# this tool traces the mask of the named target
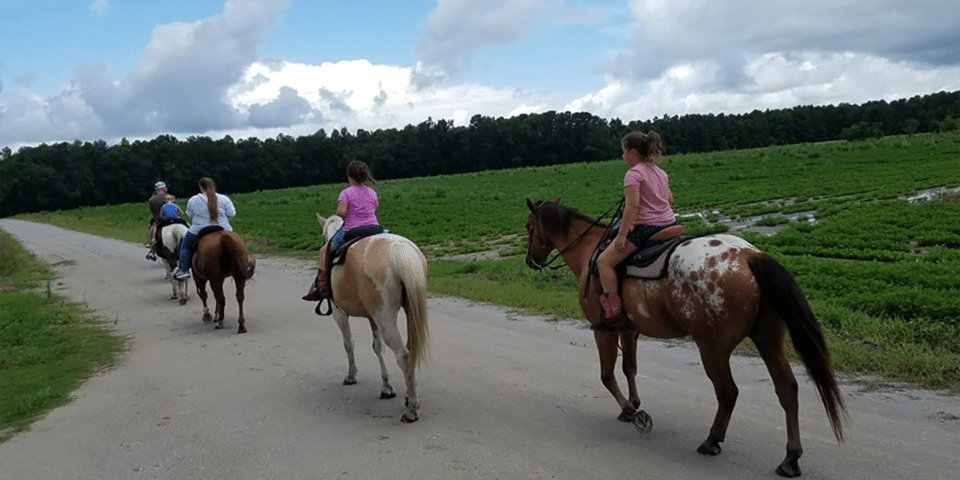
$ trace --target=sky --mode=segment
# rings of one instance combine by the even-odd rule
[[[588,112],[606,119],[649,120],[666,115],[747,113],[756,110],[900,99],[960,89],[960,4],[955,0],[405,0],[0,0],[0,145],[13,149],[45,143],[152,139],[159,135],[249,138],[309,135],[319,131],[398,128],[443,119],[464,127],[475,114],[496,118],[551,111]]]

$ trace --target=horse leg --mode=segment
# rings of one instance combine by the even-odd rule
[[[726,432],[738,395],[738,389],[733,379],[730,368],[729,360],[732,350],[724,348],[706,348],[700,347],[701,360],[707,375],[713,384],[718,402],[718,407],[714,421],[707,439],[696,449],[700,454],[716,455],[721,452],[720,444],[724,441]]]
[[[381,328],[382,337],[387,346],[394,352],[399,367],[404,374],[406,383],[406,410],[400,419],[404,423],[412,423],[419,419],[418,409],[420,405],[415,374],[415,368],[408,368],[409,352],[404,344],[397,325],[397,318],[396,313],[400,310],[395,308],[392,318],[386,318],[382,314],[374,319]]]
[[[207,303],[207,293],[206,288],[207,280],[195,276],[195,282],[196,288],[198,295],[201,300],[203,309],[202,320],[205,323],[209,323],[214,319],[210,313]]]
[[[236,291],[236,297],[238,304],[239,315],[238,318],[238,334],[246,333],[243,303],[245,296],[244,292],[245,280],[241,275],[234,276]]]
[[[222,329],[225,315],[225,298],[223,288],[223,278],[215,279],[210,280],[211,289],[213,293],[216,302],[216,306],[214,316],[215,329]]]
[[[188,286],[189,278],[181,281],[177,281],[177,286],[179,302],[180,305],[184,305],[188,302],[189,298],[189,290]]]
[[[395,397],[396,393],[394,387],[390,384],[388,370],[383,358],[383,342],[380,333],[379,328],[373,319],[368,319],[372,328],[373,343],[372,347],[378,358],[381,369],[381,374],[382,382],[380,399],[390,399]]]
[[[628,388],[629,402],[635,409],[639,409],[641,402],[639,398],[636,382],[637,369],[637,343],[639,334],[635,332],[620,332],[620,342],[622,350],[622,370],[627,380]]]
[[[619,334],[616,332],[594,331],[594,335],[600,359],[600,378],[602,383],[614,397],[621,409],[618,419],[625,422],[633,421],[636,411],[633,405],[622,394],[615,376],[615,370],[618,353],[618,348]],[[624,356],[624,362],[626,362],[626,353]]]
[[[790,366],[784,341],[783,322],[760,319],[758,323],[759,327],[751,337],[765,363],[774,383],[775,390],[781,406],[785,412],[787,435],[786,456],[782,463],[776,468],[776,473],[785,477],[798,477],[801,473],[798,461],[803,452],[800,439],[798,413],[798,384]]]
[[[356,364],[354,354],[354,344],[350,327],[348,315],[338,308],[334,308],[332,314],[333,317],[341,331],[344,347],[347,355],[348,363],[348,374],[343,381],[343,385],[353,385],[357,383],[357,374],[358,370]]]

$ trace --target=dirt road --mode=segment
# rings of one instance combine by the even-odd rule
[[[306,261],[259,257],[256,275],[247,288],[247,334],[236,335],[236,304],[229,286],[226,328],[218,331],[200,321],[201,305],[194,292],[188,305],[178,306],[158,264],[146,261],[142,246],[5,218],[0,225],[60,272],[56,291],[88,303],[132,341],[120,365],[86,382],[73,401],[0,446],[0,477],[5,480],[78,479],[460,479],[777,478],[773,471],[785,453],[784,420],[767,373],[757,358],[734,358],[734,374],[741,390],[722,455],[708,458],[694,451],[706,436],[716,403],[694,348],[654,341],[641,341],[639,382],[645,410],[653,417],[654,430],[645,436],[615,418],[619,410],[598,379],[598,363],[590,332],[578,324],[559,325],[458,299],[430,298],[431,359],[420,371],[421,421],[401,425],[403,383],[395,362],[388,358],[398,399],[379,400],[379,372],[366,321],[353,319],[359,368],[359,384],[345,387],[346,361],[339,332],[331,318],[314,316],[311,305],[298,299],[313,274]],[[812,384],[797,368],[801,384],[801,425],[804,479],[953,479],[960,469],[960,398],[916,390],[861,391],[855,384],[842,386],[851,415],[846,444],[836,444]]]

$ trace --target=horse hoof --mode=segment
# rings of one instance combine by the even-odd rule
[[[174,295],[173,295],[169,298],[173,300],[179,299],[178,298],[178,296]]]
[[[776,472],[779,475],[783,477],[792,478],[800,476],[801,472],[797,461],[795,459],[791,459],[786,459],[777,467]]]
[[[382,391],[380,395],[381,400],[382,399],[391,399],[396,397],[396,393],[394,392],[384,392]]]
[[[413,412],[405,412],[401,418],[402,423],[411,423],[416,422],[419,418],[418,414]]]
[[[210,323],[213,319],[212,315],[208,313],[204,313],[202,317],[202,321],[205,323]]]
[[[354,385],[357,383],[357,379],[352,377],[346,377],[343,381],[343,385]]]
[[[179,301],[179,305],[183,306],[184,305],[187,303],[187,299],[183,299],[182,297]]]
[[[238,329],[237,333],[240,334],[247,333],[247,331],[245,327],[244,326],[240,326]]]
[[[698,447],[697,451],[702,454],[714,456],[720,454],[722,450],[718,442],[705,441]]]
[[[222,329],[224,328],[222,324],[219,323],[215,325],[215,329]]]
[[[633,416],[632,422],[637,430],[642,433],[648,433],[652,430],[653,426],[652,418],[644,411],[640,410]]]

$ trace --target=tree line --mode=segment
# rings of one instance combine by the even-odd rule
[[[7,146],[0,150],[0,216],[147,200],[157,179],[166,181],[172,193],[185,196],[196,191],[199,177],[212,176],[224,192],[238,193],[345,181],[345,166],[352,158],[368,162],[379,180],[464,173],[485,170],[609,160],[620,155],[619,139],[630,130],[654,130],[662,134],[668,154],[704,152],[845,139],[852,140],[889,135],[960,130],[960,91],[938,93],[889,102],[876,100],[859,105],[804,106],[734,115],[701,114],[664,116],[642,121],[607,120],[584,112],[549,112],[502,118],[474,115],[467,126],[454,126],[453,121],[430,119],[404,128],[349,132],[346,128],[299,137],[280,134],[276,138],[235,140],[228,135],[218,140],[196,135],[183,140],[165,134],[148,141],[126,141],[110,146],[103,140],[23,147],[14,153]]]

